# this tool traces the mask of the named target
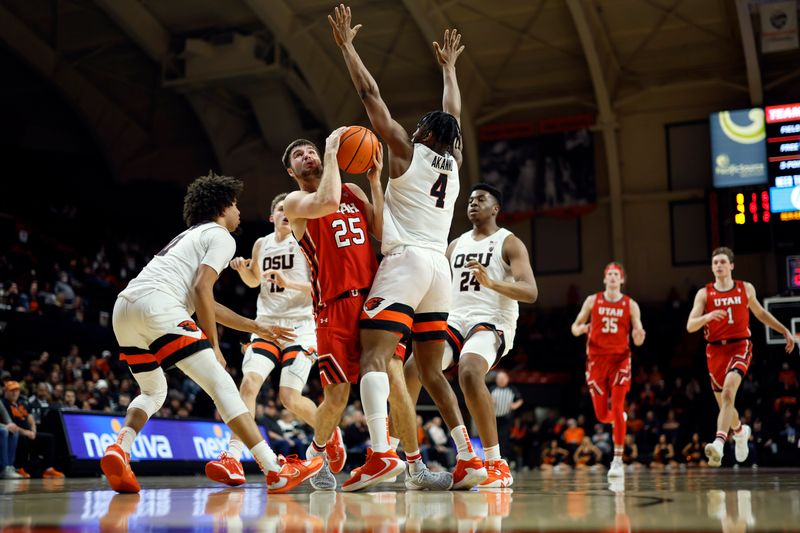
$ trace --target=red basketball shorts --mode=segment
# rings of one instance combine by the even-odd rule
[[[357,384],[359,379],[361,350],[359,326],[359,321],[365,297],[359,293],[355,296],[349,296],[328,302],[317,314],[317,348],[319,356],[318,363],[321,382],[324,387],[328,385],[348,382],[352,384]]]
[[[612,387],[623,387],[626,392],[630,389],[631,377],[631,361],[630,352],[624,354],[608,355],[587,355],[586,380],[591,396],[600,395],[610,397]]]
[[[735,371],[739,373],[744,377],[748,370],[752,357],[752,342],[748,339],[738,341],[724,344],[708,344],[706,350],[707,362],[711,384],[712,388],[714,392],[721,392],[723,387],[726,375],[731,371]]]

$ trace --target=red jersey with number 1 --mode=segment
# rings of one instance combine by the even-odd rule
[[[349,291],[370,288],[377,269],[377,261],[369,237],[364,203],[343,183],[339,209],[334,213],[321,218],[308,220],[305,233],[298,241],[311,269],[314,305],[316,309]]]
[[[727,319],[709,322],[704,327],[704,338],[709,342],[724,340],[749,338],[751,334],[749,327],[749,306],[745,285],[743,281],[734,280],[734,286],[726,291],[721,291],[715,288],[713,283],[706,284],[706,302],[704,313],[708,313],[718,309],[726,313]]]
[[[606,299],[603,292],[599,292],[596,296],[591,315],[590,326],[587,344],[587,355],[591,356],[602,355],[621,355],[630,353],[629,339],[631,326],[630,297],[624,294],[618,301],[611,301]]]

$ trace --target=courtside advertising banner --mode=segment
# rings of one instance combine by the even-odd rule
[[[760,108],[718,112],[710,115],[713,186],[718,187],[736,187],[750,185],[766,184],[768,180],[766,151],[764,110]]]
[[[149,420],[142,432],[137,435],[131,450],[131,460],[162,461],[206,461],[216,459],[221,452],[227,450],[231,431],[224,423],[193,420],[163,419],[154,418]],[[71,454],[78,460],[100,460],[106,447],[115,442],[124,422],[124,417],[103,414],[63,411],[62,417]],[[242,461],[254,461],[252,456],[246,449],[242,457]],[[259,426],[259,429],[266,440],[265,428]]]

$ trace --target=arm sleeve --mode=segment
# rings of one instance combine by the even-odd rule
[[[205,249],[205,254],[200,264],[210,265],[219,275],[227,267],[236,250],[236,243],[232,236],[224,228],[216,227],[205,231],[202,237],[202,243]]]

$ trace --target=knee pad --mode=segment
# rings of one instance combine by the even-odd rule
[[[136,408],[145,412],[150,419],[161,407],[166,400],[168,389],[166,379],[162,370],[159,368],[153,371],[137,373],[134,376],[140,388],[140,395],[133,399],[129,405],[129,409]]]
[[[212,398],[221,417],[225,423],[245,413],[249,412],[240,395],[232,378],[216,359],[213,350],[205,349],[179,362],[176,366],[195,382]]]

